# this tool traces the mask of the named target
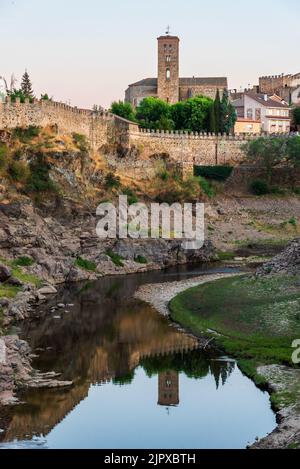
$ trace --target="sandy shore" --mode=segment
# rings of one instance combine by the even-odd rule
[[[233,274],[214,274],[198,276],[198,277],[175,282],[152,284],[147,284],[140,287],[135,294],[134,297],[152,305],[158,312],[165,316],[169,315],[168,304],[176,295],[190,288],[209,282],[223,278],[236,276],[240,274],[235,273]]]

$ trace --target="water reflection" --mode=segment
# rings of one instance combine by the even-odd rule
[[[28,339],[34,350],[41,355],[35,361],[34,366],[45,371],[54,370],[62,374],[62,379],[74,381],[72,389],[58,390],[31,391],[23,396],[26,405],[0,411],[0,428],[5,429],[0,435],[2,443],[15,441],[30,442],[30,448],[37,441],[40,446],[47,444],[54,447],[100,447],[142,447],[141,431],[146,433],[146,426],[155,425],[161,419],[160,415],[155,418],[154,407],[181,408],[192,405],[197,409],[198,403],[182,397],[190,386],[192,395],[194,386],[204,380],[214,381],[216,390],[225,386],[228,379],[237,372],[234,361],[221,359],[217,352],[206,354],[199,350],[196,339],[177,330],[167,319],[160,316],[152,307],[132,298],[133,293],[139,283],[161,281],[161,274],[154,273],[143,276],[134,276],[118,278],[105,278],[95,284],[73,285],[67,290],[61,292],[58,302],[67,305],[53,313],[49,313],[55,303],[46,304],[40,320],[25,324],[21,334]],[[79,418],[81,426],[93,435],[103,431],[101,442],[90,436],[87,444],[84,434],[79,433],[76,439],[68,427],[68,419]],[[118,431],[123,427],[126,434],[126,419],[139,419],[135,425],[135,443],[127,442],[123,433],[122,442],[117,439]],[[103,415],[109,411],[109,418],[104,428],[99,429],[100,421],[94,422],[93,414],[101,411]],[[165,433],[162,439],[171,438],[163,447],[176,447],[175,441],[170,430],[168,438]],[[182,426],[191,417],[187,411],[180,417]],[[188,447],[192,439],[186,434],[186,444],[181,440],[178,447]],[[155,440],[153,431],[148,437],[146,447],[151,447],[151,439]],[[91,414],[84,412],[85,405],[89,407]],[[141,408],[139,402],[143,396],[145,400]],[[126,399],[130,402],[131,408],[126,408]],[[268,425],[273,422],[270,411]],[[123,398],[125,406],[119,407]],[[53,437],[58,431],[60,438]],[[144,423],[140,422],[139,417],[144,418]]]

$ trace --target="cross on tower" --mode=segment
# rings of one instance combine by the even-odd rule
[[[166,35],[169,35],[170,33],[170,26],[168,25],[166,29]]]

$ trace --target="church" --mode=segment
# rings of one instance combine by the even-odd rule
[[[151,97],[157,97],[171,104],[173,104],[199,95],[203,95],[215,99],[218,88],[222,96],[223,89],[228,89],[228,82],[226,77],[214,77],[202,78],[196,77],[180,78],[179,73],[179,48],[180,41],[179,37],[171,35],[168,29],[166,35],[158,37],[158,74],[157,78],[146,78],[130,85],[125,93],[125,101],[130,103],[136,108],[144,98]]]

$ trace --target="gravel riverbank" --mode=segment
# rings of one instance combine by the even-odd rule
[[[157,284],[147,284],[140,287],[135,294],[134,297],[150,304],[161,314],[165,316],[169,315],[168,305],[171,299],[181,292],[199,285],[227,277],[237,276],[237,273],[231,274],[221,274],[214,274],[198,276],[197,278],[187,279],[180,281]]]
[[[251,449],[295,449],[300,447],[300,420],[299,405],[281,400],[277,405],[277,416],[278,426],[272,433],[254,444]],[[191,279],[167,283],[142,285],[135,294],[135,297],[150,304],[161,314],[165,316],[169,315],[168,303],[178,294],[190,288],[209,282],[223,278],[236,276],[238,274],[226,274],[206,275]],[[259,375],[263,377],[270,392],[281,393],[276,396],[282,396],[299,395],[300,389],[299,370],[274,364],[265,366],[259,367],[257,371]],[[297,402],[297,397],[293,397]]]

